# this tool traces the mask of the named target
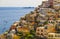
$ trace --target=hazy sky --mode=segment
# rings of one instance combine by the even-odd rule
[[[0,0],[0,7],[27,7],[31,6],[32,7],[36,7],[36,6],[41,4],[43,0]]]

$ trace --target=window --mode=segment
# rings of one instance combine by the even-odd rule
[[[54,36],[57,37],[57,35]]]
[[[43,32],[43,30],[40,31]]]
[[[53,37],[53,35],[49,35],[49,37]]]
[[[53,1],[56,2],[58,1]]]
[[[39,31],[39,30],[40,29],[36,30]]]
[[[37,35],[40,35],[38,32]]]
[[[58,16],[59,17],[60,19],[60,16]]]
[[[40,34],[43,35],[43,33]]]
[[[60,35],[57,36],[60,37]]]
[[[45,29],[47,29],[47,26],[45,26]]]
[[[47,36],[50,37],[50,35]]]

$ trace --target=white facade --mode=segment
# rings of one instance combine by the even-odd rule
[[[49,33],[48,35],[48,39],[60,39],[60,34],[56,33]]]
[[[60,8],[60,3],[58,4],[53,5],[53,8],[57,10],[59,10]]]
[[[60,0],[53,0],[53,3],[54,5],[60,3]]]
[[[45,28],[43,27],[37,27],[36,32],[36,36],[43,37],[43,36],[47,37],[47,32]]]

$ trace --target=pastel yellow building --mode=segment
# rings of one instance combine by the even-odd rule
[[[49,33],[53,33],[56,32],[55,27],[53,24],[48,24],[44,26],[48,27],[47,28],[47,32]]]
[[[17,30],[19,32],[25,32],[23,33],[29,32],[29,29],[24,27],[19,27],[18,25]]]
[[[48,17],[49,16],[55,16],[55,13],[54,13],[50,11],[46,13]]]

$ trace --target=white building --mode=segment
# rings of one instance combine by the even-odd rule
[[[53,5],[53,8],[57,10],[59,10],[60,8],[60,3],[58,4]]]
[[[60,39],[60,33],[49,33],[48,35],[48,39]]]
[[[36,32],[36,36],[42,37],[46,36],[44,37],[47,37],[47,32],[45,28],[46,27],[37,27]]]
[[[53,4],[57,4],[60,3],[60,0],[53,0]]]

